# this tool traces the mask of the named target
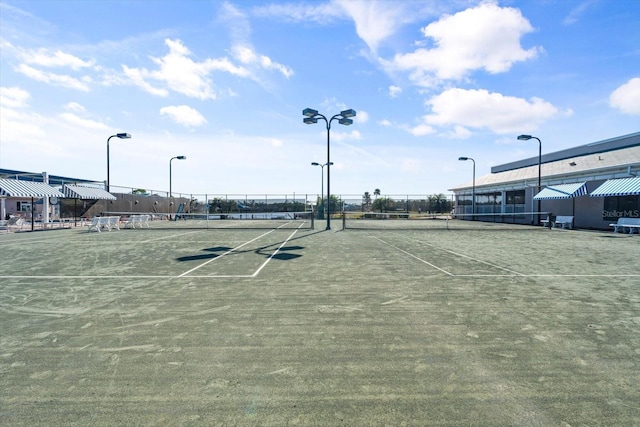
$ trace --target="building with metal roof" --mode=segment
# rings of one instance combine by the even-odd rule
[[[491,173],[450,189],[454,194],[457,214],[466,219],[463,215],[478,214],[474,219],[495,219],[481,214],[520,214],[509,219],[524,224],[539,223],[547,214],[574,216],[574,226],[581,228],[610,229],[609,224],[621,217],[640,217],[640,132],[587,144],[569,149],[542,155],[492,167]],[[541,185],[538,189],[538,178]]]

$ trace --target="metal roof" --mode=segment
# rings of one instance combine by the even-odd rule
[[[591,193],[590,196],[595,197],[625,196],[630,195],[640,195],[640,177],[631,177],[633,178],[614,179],[608,180]]]
[[[636,146],[640,146],[640,131],[632,134],[617,137],[580,146],[554,152],[541,155],[541,163],[543,164],[583,156],[595,154],[601,154],[613,151]],[[500,165],[490,168],[492,173],[498,173],[510,170],[517,169],[538,164],[538,156]]]
[[[102,189],[98,188],[94,188],[85,186],[71,185],[64,185],[63,190],[65,196],[69,198],[83,199],[98,200],[96,199],[112,200],[116,200],[117,198],[108,192]]]
[[[6,169],[0,169],[0,178],[13,179],[22,181],[43,182],[43,173],[34,173],[30,172]],[[88,183],[101,182],[84,179],[67,177],[55,175],[48,175],[48,181],[50,185],[62,185],[66,183]]]
[[[64,194],[47,184],[40,182],[23,181],[12,179],[6,179],[0,178],[0,196],[11,197],[28,197],[32,198],[53,197],[64,197]]]
[[[605,152],[568,158],[541,165],[541,173],[543,185],[552,185],[584,181],[603,180],[618,177],[627,177],[627,168],[631,166],[636,168],[640,167],[640,145],[631,147]],[[480,187],[505,187],[511,185],[519,187],[526,185],[536,185],[538,177],[538,167],[537,162],[531,166],[485,175],[476,179],[476,190]],[[471,181],[448,190],[453,191],[469,190],[474,185]]]

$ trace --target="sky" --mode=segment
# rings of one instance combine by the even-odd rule
[[[472,162],[457,160],[462,156],[475,159],[476,178],[488,174],[492,166],[538,155],[538,141],[517,141],[519,134],[531,134],[541,139],[543,154],[640,131],[640,0],[435,1],[335,0],[324,1],[90,0],[0,0],[0,168],[39,172],[98,181],[107,180],[107,144],[111,185],[167,192],[171,183],[173,193],[228,195],[255,194],[317,194],[326,189],[327,169],[310,164],[328,162],[326,123],[304,124],[302,110],[311,107],[328,119],[349,108],[358,112],[351,127],[331,119],[329,152],[331,194],[359,195],[379,189],[382,195],[434,195],[472,180]],[[132,139],[108,138],[126,131]]]

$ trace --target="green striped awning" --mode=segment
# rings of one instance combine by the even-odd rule
[[[66,197],[70,198],[90,200],[97,200],[101,199],[108,200],[116,200],[117,198],[108,192],[102,189],[98,188],[84,186],[74,185],[64,185],[63,190]]]
[[[46,183],[0,178],[0,196],[11,197],[37,198],[50,197],[64,197],[64,194]]]
[[[640,177],[630,177],[632,178],[612,179],[605,182],[589,194],[592,197],[606,197],[617,196],[640,195]]]
[[[546,187],[536,195],[534,196],[534,200],[566,199],[587,195],[586,182],[578,182],[580,183],[563,184]]]

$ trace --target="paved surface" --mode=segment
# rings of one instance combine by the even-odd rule
[[[152,229],[99,233],[71,230],[0,235],[4,262],[0,263],[0,425],[268,425],[367,426],[371,425],[504,426],[640,426],[640,237],[601,232],[549,230],[529,227],[416,231],[162,230]]]

